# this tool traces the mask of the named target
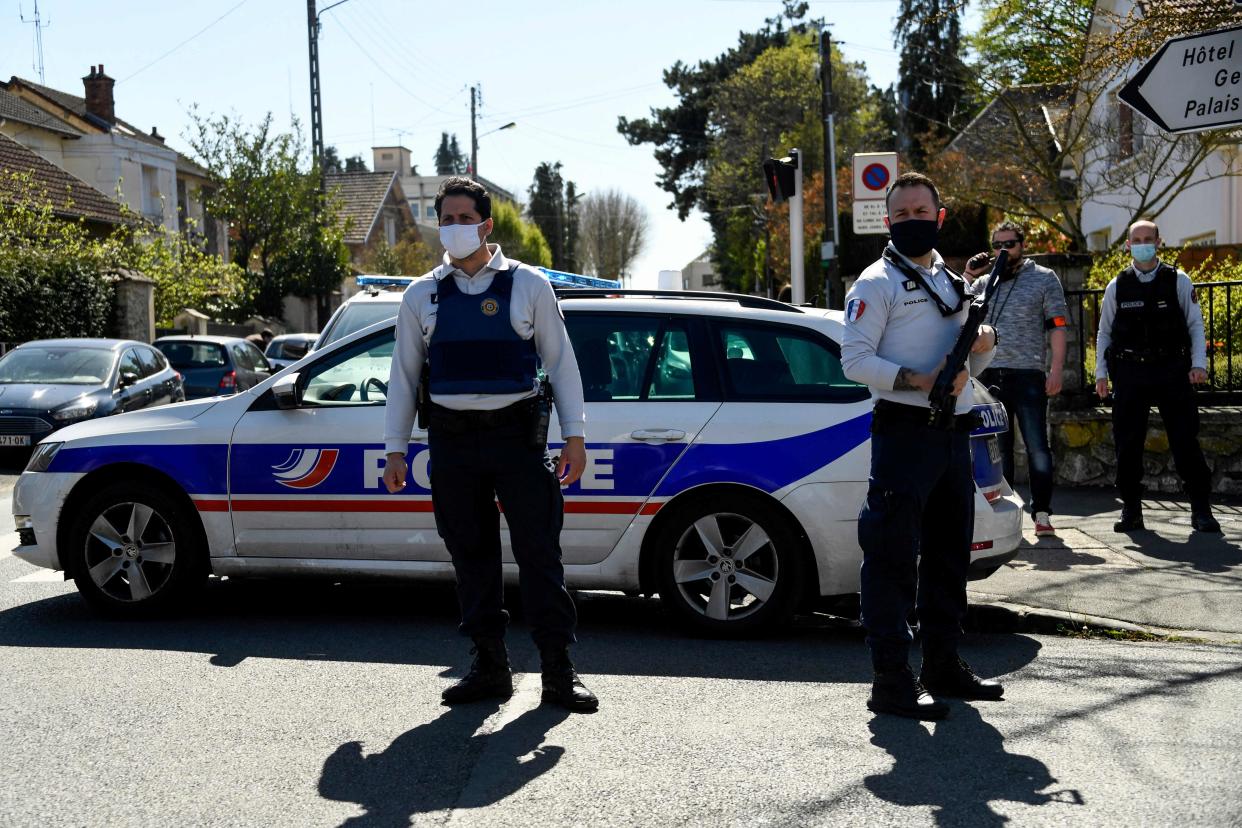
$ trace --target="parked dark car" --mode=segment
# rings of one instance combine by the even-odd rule
[[[185,400],[182,378],[157,349],[135,340],[83,339],[32,340],[0,356],[0,447],[29,447],[57,429],[83,420]]]
[[[253,344],[241,338],[218,336],[176,335],[159,338],[153,343],[167,358],[174,368],[183,375],[186,398],[192,399],[234,394],[254,386],[269,377],[274,371],[260,350]]]
[[[297,361],[303,358],[314,345],[320,334],[314,333],[292,333],[275,336],[268,345],[264,353],[266,358],[276,371],[282,370]]]

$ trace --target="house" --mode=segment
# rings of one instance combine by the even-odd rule
[[[691,291],[713,290],[718,291],[723,289],[721,279],[716,273],[711,260],[711,250],[706,250],[682,268],[682,288]]]
[[[411,164],[411,150],[402,146],[373,147],[373,169],[377,171],[390,171],[398,174],[412,213],[419,225],[423,227],[436,228],[438,224],[434,206],[435,197],[443,181],[451,176],[443,175],[417,175],[415,166]],[[485,187],[493,198],[518,204],[517,196],[481,176],[474,176],[475,180]]]
[[[1117,93],[1142,64],[1136,60],[1115,75],[1104,78],[1102,87],[1089,97],[1089,118],[1100,140],[1093,141],[1081,162],[1081,223],[1090,250],[1106,250],[1124,237],[1128,225],[1140,215],[1155,220],[1167,245],[1209,246],[1242,243],[1242,160],[1238,143],[1218,148],[1191,166],[1184,163],[1185,153],[1199,139],[1194,135],[1182,136],[1178,142],[1117,99]],[[1107,49],[1127,20],[1147,20],[1158,14],[1175,21],[1233,14],[1233,23],[1242,22],[1242,11],[1232,11],[1218,0],[1096,0],[1090,27],[1090,42]],[[1194,167],[1185,182],[1173,182],[1172,173]],[[1168,198],[1157,195],[1172,184]],[[1153,53],[1162,38],[1152,41]]]
[[[336,200],[339,226],[344,232],[344,241],[350,251],[351,262],[359,271],[380,241],[394,247],[405,231],[414,226],[414,219],[397,173],[389,171],[330,173],[324,175],[324,186],[330,200]]]
[[[39,154],[14,140],[4,132],[0,132],[0,171],[6,174],[0,176],[0,205],[12,203],[26,194],[14,189],[10,172],[29,175],[34,186],[44,193],[50,201],[55,215],[67,219],[83,221],[88,229],[100,235],[105,235],[116,226],[134,220],[123,213],[118,203],[101,192],[52,163]],[[5,105],[0,97],[0,108]]]
[[[227,257],[227,227],[211,218],[202,205],[208,183],[206,170],[168,145],[155,127],[148,133],[117,116],[113,91],[115,82],[99,64],[83,80],[83,98],[15,76],[0,85],[0,131],[58,167],[113,198],[155,225],[199,237],[207,251]]]

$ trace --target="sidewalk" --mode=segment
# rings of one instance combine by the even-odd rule
[[[1053,494],[1055,537],[1036,538],[1029,514],[1024,521],[1024,539],[1017,558],[986,579],[969,584],[971,603],[998,603],[1115,620],[1139,626],[1179,631],[1211,633],[1213,639],[1242,641],[1242,507],[1237,502],[1213,507],[1224,534],[1203,534],[1191,530],[1189,505],[1185,500],[1151,499],[1143,501],[1146,530],[1125,535],[1112,532],[1112,524],[1119,518],[1120,506],[1112,489],[1062,487]]]

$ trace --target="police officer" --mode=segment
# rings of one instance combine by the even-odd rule
[[[973,529],[974,486],[969,445],[973,396],[965,369],[954,380],[956,418],[947,430],[931,427],[929,395],[944,359],[955,343],[966,316],[965,281],[948,270],[934,247],[945,215],[935,184],[925,175],[909,171],[895,179],[886,196],[886,221],[892,237],[882,257],[863,272],[847,294],[842,360],[846,377],[869,386],[876,400],[872,425],[871,484],[859,517],[858,535],[863,554],[860,607],[876,674],[867,706],[873,711],[923,719],[943,718],[949,706],[931,695],[976,699],[999,699],[1004,691],[998,682],[979,678],[956,652],[967,598],[965,589]],[[976,333],[970,368],[976,372],[986,366],[996,342],[996,332],[985,325]],[[907,662],[913,636],[907,621],[916,604],[923,647],[923,668],[917,681]]]
[[[1144,529],[1142,510],[1142,459],[1150,407],[1156,404],[1162,417],[1176,467],[1190,498],[1193,529],[1205,532],[1221,531],[1210,507],[1211,475],[1198,442],[1198,413],[1192,386],[1207,382],[1204,324],[1196,293],[1188,275],[1159,259],[1156,252],[1161,242],[1156,224],[1140,220],[1130,226],[1127,243],[1133,262],[1107,285],[1103,301],[1097,337],[1096,391],[1101,399],[1108,395],[1110,377],[1113,385],[1112,417],[1117,461],[1116,482],[1123,505],[1120,520],[1113,526],[1116,533]]]
[[[1000,340],[990,365],[980,376],[980,381],[991,390],[1006,408],[1011,427],[999,436],[1004,474],[1012,486],[1014,479],[1014,431],[1020,426],[1028,457],[1032,515],[1036,536],[1056,535],[1050,519],[1054,472],[1047,431],[1047,399],[1060,393],[1066,344],[1066,321],[1068,312],[1061,283],[1054,271],[1024,257],[1024,227],[1006,220],[992,230],[992,250],[1007,249],[1010,259],[986,318],[996,328]],[[983,292],[991,277],[985,274],[990,263],[987,252],[970,258],[964,273],[974,294]],[[1045,375],[1045,338],[1050,342],[1051,363]]]
[[[434,201],[446,254],[442,265],[409,285],[400,305],[387,401],[385,485],[394,494],[406,485],[406,456],[418,399],[427,406],[432,500],[438,530],[455,566],[462,633],[473,638],[475,659],[466,676],[441,694],[446,704],[513,695],[512,672],[503,638],[509,616],[503,608],[503,580],[497,497],[504,512],[519,573],[523,603],[542,662],[542,700],[574,710],[595,710],[599,701],[578,678],[567,649],[575,640],[576,610],[565,586],[559,539],[563,516],[562,486],[578,480],[585,466],[583,390],[575,356],[551,286],[537,270],[505,257],[498,245],[484,243],[493,228],[490,196],[480,184],[464,177],[445,179]],[[542,403],[540,365],[550,380],[565,442],[555,466],[538,431]],[[418,396],[425,375],[429,393]]]

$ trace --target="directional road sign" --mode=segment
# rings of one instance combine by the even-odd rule
[[[1242,123],[1242,25],[1169,39],[1118,93],[1119,98],[1167,132],[1181,133],[1228,127]]]

